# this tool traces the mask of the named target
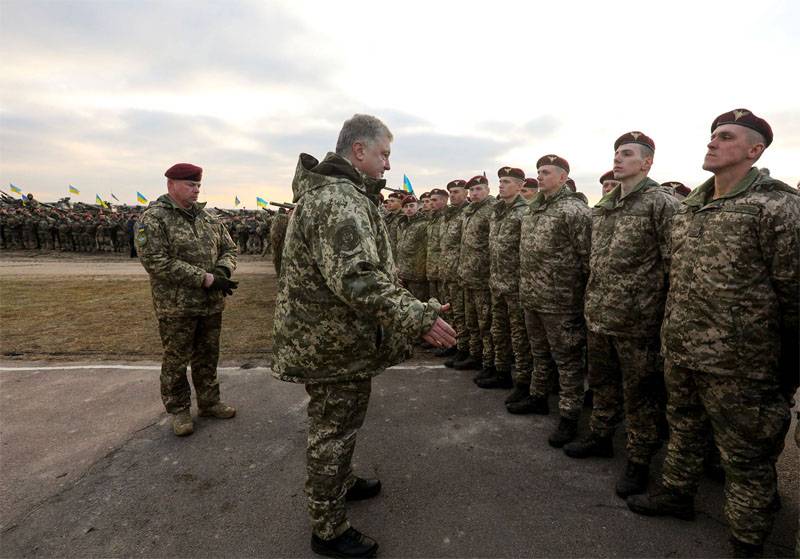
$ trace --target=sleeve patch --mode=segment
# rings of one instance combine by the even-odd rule
[[[360,251],[361,239],[359,231],[353,219],[349,219],[342,222],[336,229],[334,235],[334,246],[337,253],[342,254],[351,254]]]

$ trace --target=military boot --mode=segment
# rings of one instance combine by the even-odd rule
[[[456,355],[457,351],[456,347],[445,348],[439,349],[433,352],[433,355],[437,357],[450,357]]]
[[[504,402],[507,405],[514,403],[519,402],[525,399],[529,396],[529,384],[515,383],[513,390],[507,397]]]
[[[473,382],[480,386],[479,382],[483,382],[496,376],[498,371],[492,366],[481,368],[479,372],[473,377]]]
[[[481,361],[470,354],[468,354],[465,358],[454,362],[453,368],[457,370],[480,370],[482,365]]]
[[[496,388],[507,389],[513,387],[513,381],[510,370],[500,371],[496,370],[494,376],[484,379],[476,380],[476,384],[481,388],[488,389],[492,389]]]
[[[346,492],[345,497],[346,501],[358,501],[368,499],[377,496],[381,490],[381,482],[377,479],[368,479],[356,477],[355,483]]]
[[[561,417],[558,426],[548,439],[548,443],[553,447],[560,448],[575,438],[577,434],[577,420]]]
[[[449,368],[453,368],[456,362],[464,360],[469,357],[469,353],[465,351],[459,350],[449,359],[444,362],[444,366]]]
[[[177,436],[185,436],[193,434],[193,424],[190,411],[187,409],[179,412],[173,415],[172,425],[174,434]]]
[[[729,543],[732,557],[737,558],[757,558],[763,556],[763,545],[759,544],[752,544],[744,542],[732,536],[729,539]]]
[[[564,446],[564,451],[567,456],[574,458],[585,458],[594,456],[608,458],[613,457],[613,444],[611,436],[602,436],[590,430],[589,434],[579,441],[572,442]]]
[[[615,488],[617,495],[623,499],[635,494],[641,494],[646,492],[649,478],[649,465],[636,463],[629,460],[627,463],[626,468],[622,475],[617,482]]]
[[[627,506],[633,512],[647,516],[672,516],[679,519],[686,520],[693,520],[695,516],[693,496],[681,494],[662,487],[660,487],[650,494],[632,495],[626,499]]]
[[[378,548],[377,542],[354,528],[350,527],[342,535],[330,540],[324,540],[313,534],[311,540],[311,547],[314,552],[324,556],[340,558],[349,558],[374,557]]]
[[[221,402],[218,402],[209,407],[204,407],[200,409],[199,415],[203,417],[212,417],[220,419],[228,419],[234,417],[236,413],[236,408]]]
[[[526,414],[549,415],[549,407],[547,397],[541,397],[529,395],[521,400],[506,405],[507,411],[513,414]]]

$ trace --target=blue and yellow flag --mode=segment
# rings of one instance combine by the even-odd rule
[[[235,207],[238,207],[240,204],[241,203],[238,197],[239,196],[235,196],[235,200],[234,201]]]
[[[412,195],[414,194],[413,188],[411,183],[408,177],[404,173],[403,178],[403,187],[406,192]]]
[[[22,193],[21,189],[12,183],[9,183],[10,189],[15,193],[20,194]]]
[[[268,202],[262,198],[257,196],[256,201],[257,207],[263,208],[267,208],[268,204]]]
[[[106,202],[98,195],[100,194],[96,194],[96,203],[102,207],[107,208],[108,208],[108,206]]]
[[[72,194],[79,195],[80,193],[79,189],[70,184],[68,189],[70,194]]]
[[[146,204],[148,201],[148,199],[141,193],[137,191],[136,196],[137,194],[137,202],[141,204]]]

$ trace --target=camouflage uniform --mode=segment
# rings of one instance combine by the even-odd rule
[[[236,266],[236,247],[222,224],[211,214],[204,209],[205,204],[194,204],[190,209],[182,209],[166,194],[161,196],[146,209],[136,227],[135,240],[140,260],[150,276],[153,301],[164,351],[161,372],[161,395],[167,412],[175,414],[188,409],[191,403],[190,387],[186,375],[186,367],[191,361],[192,377],[200,410],[208,408],[219,402],[219,388],[216,371],[219,354],[219,340],[224,299],[222,291],[202,288],[205,276],[219,266],[232,274]]]
[[[278,213],[274,219],[270,231],[270,243],[272,247],[272,257],[276,275],[280,275],[284,242],[289,220],[289,216],[285,213]]]
[[[646,177],[623,198],[619,186],[603,197],[592,211],[592,247],[584,313],[588,330],[589,385],[593,392],[593,407],[590,423],[590,430],[604,438],[610,436],[622,418],[623,408],[627,424],[627,451],[629,461],[647,465],[661,444],[656,426],[664,419],[658,396],[663,385],[658,360],[658,338],[668,286],[669,244],[672,218],[678,202],[656,182]]]
[[[400,220],[404,215],[401,210],[397,210],[388,214],[389,215],[384,216],[384,220],[393,256],[394,259],[397,251],[397,232]]]
[[[238,248],[239,254],[247,254],[247,244],[249,236],[248,226],[243,221],[238,221],[235,226],[236,234],[236,241]]]
[[[96,249],[96,235],[97,223],[93,217],[89,216],[88,215],[83,225],[82,239],[86,252],[94,252]]]
[[[384,181],[368,181],[345,159],[330,152],[322,163],[309,155],[301,154],[293,184],[295,209],[287,230],[274,319],[273,375],[282,380],[304,383],[310,396],[306,494],[314,535],[327,540],[337,537],[349,528],[345,512],[345,492],[352,482],[351,459],[358,429],[363,421],[369,399],[371,378],[410,355],[413,340],[430,329],[438,316],[440,305],[434,301],[423,303],[399,286],[387,232],[377,207],[367,197],[368,192],[377,192]]]
[[[441,283],[440,267],[441,263],[441,238],[440,231],[445,208],[435,211],[431,211],[427,218],[427,241],[426,274],[430,297],[440,300],[444,300],[444,296],[440,293]]]
[[[683,201],[673,220],[670,284],[662,330],[662,345],[667,366],[666,381],[669,396],[667,414],[671,434],[663,471],[663,486],[677,493],[694,494],[702,471],[702,461],[707,442],[703,428],[706,416],[710,421],[725,473],[725,513],[734,538],[749,544],[763,544],[772,527],[777,486],[775,464],[789,426],[789,395],[797,386],[798,318],[800,290],[800,197],[790,186],[752,170],[726,195],[713,201],[714,178],[708,180]]]
[[[548,199],[540,192],[530,203],[529,208],[522,221],[520,239],[520,292],[525,294],[522,300],[533,359],[531,395],[540,398],[547,397],[550,358],[554,360],[558,370],[560,389],[559,410],[563,418],[574,420],[579,417],[583,402],[584,356],[586,334],[583,312],[584,292],[589,270],[589,256],[591,245],[591,223],[590,210],[580,198],[565,185]]]
[[[531,384],[532,356],[525,324],[524,311],[521,305],[519,291],[519,275],[520,233],[522,219],[528,208],[527,202],[519,195],[509,203],[501,200],[494,207],[494,215],[490,225],[489,247],[490,255],[490,285],[492,297],[492,317],[491,332],[495,350],[495,366],[498,371],[510,371],[512,354],[515,362],[515,383],[526,386]]]
[[[493,215],[494,197],[488,196],[483,200],[469,204],[463,211],[462,237],[459,261],[459,272],[464,288],[465,313],[467,329],[470,333],[469,350],[472,356],[482,361],[484,369],[494,368],[495,355],[491,332],[492,309],[491,304],[491,293],[489,287],[490,268],[489,247],[489,225]]]
[[[467,329],[464,305],[464,287],[459,274],[459,266],[463,220],[463,211],[468,205],[467,201],[458,206],[449,205],[445,210],[440,231],[441,250],[440,273],[444,287],[443,299],[451,305],[452,322],[457,335],[457,348],[459,352],[465,353],[469,351],[469,333]]]
[[[25,249],[33,250],[38,248],[37,221],[35,217],[31,215],[25,215],[22,220],[22,229],[23,245]]]
[[[42,250],[53,250],[53,240],[50,229],[52,220],[42,213],[38,218],[37,228],[39,245]]]
[[[83,225],[80,216],[75,216],[71,222],[71,237],[73,245],[73,250],[76,252],[84,252],[84,247],[82,243],[82,237]]]
[[[397,250],[395,254],[395,259],[399,277],[407,289],[419,300],[428,300],[429,292],[426,271],[426,253],[428,226],[428,220],[422,213],[418,212],[410,218],[404,215],[399,221],[397,232]]]

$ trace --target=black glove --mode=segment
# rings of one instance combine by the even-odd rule
[[[213,274],[214,280],[209,289],[214,289],[221,290],[225,296],[232,295],[234,290],[239,286],[237,281],[228,279],[224,273],[220,271],[222,268],[216,268]]]

